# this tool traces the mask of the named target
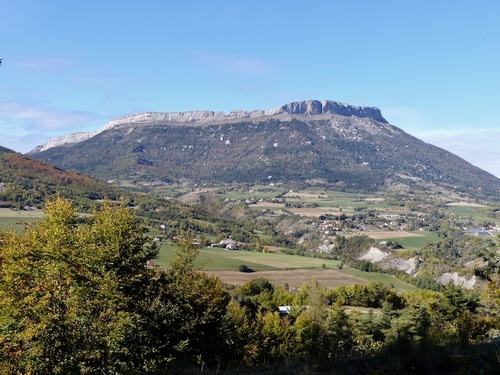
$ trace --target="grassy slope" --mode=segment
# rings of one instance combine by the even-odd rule
[[[197,262],[202,265],[204,270],[231,270],[236,271],[240,265],[244,264],[255,270],[289,269],[292,268],[322,268],[323,263],[328,268],[337,268],[339,261],[305,257],[282,254],[253,252],[245,251],[234,251],[218,248],[204,248],[200,250]],[[168,243],[162,243],[159,256],[156,262],[159,265],[168,265],[168,261],[176,249],[175,245]]]
[[[270,254],[244,251],[231,251],[218,248],[213,249],[207,248],[203,248],[200,252],[197,262],[205,271],[237,271],[240,264],[244,264],[257,271],[274,271],[278,273],[286,269],[309,269],[313,272],[322,270],[322,265],[325,264],[328,269],[336,269],[340,262],[338,261],[304,257],[282,254]],[[399,290],[414,290],[417,288],[412,285],[402,282],[391,275],[373,272],[364,272],[353,269],[344,269],[340,271],[346,275],[354,276],[367,282],[380,281],[385,285],[394,287]],[[168,266],[168,261],[176,249],[175,245],[169,243],[165,243],[161,246],[159,258],[155,261],[159,265]]]
[[[420,235],[416,237],[391,237],[391,232],[387,232],[387,237],[381,238],[377,238],[377,241],[392,241],[397,242],[403,246],[405,250],[411,250],[415,251],[420,249],[429,243],[436,243],[441,241],[436,232],[419,231],[409,232],[410,233],[414,233]],[[366,233],[369,235],[369,232]]]
[[[42,211],[38,210],[34,211],[24,211],[16,210],[8,208],[0,208],[0,229],[6,230],[11,229],[20,232],[24,229],[24,223],[32,223],[38,220],[42,219],[43,215]]]
[[[410,284],[401,281],[391,275],[381,273],[371,272],[366,272],[355,269],[347,268],[342,270],[344,273],[364,279],[370,282],[380,281],[387,286],[393,286],[399,290],[416,290],[417,288]]]

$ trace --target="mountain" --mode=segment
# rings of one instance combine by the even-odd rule
[[[32,151],[31,156],[66,169],[75,169],[105,179],[139,180],[188,181],[195,183],[268,182],[296,182],[315,181],[341,188],[372,191],[387,188],[410,189],[444,189],[473,196],[498,198],[500,194],[500,179],[474,166],[449,152],[419,140],[387,122],[377,108],[352,106],[336,102],[311,100],[287,104],[271,110],[219,112],[201,111],[170,113],[143,113],[126,116],[110,121],[98,131],[54,140]]]

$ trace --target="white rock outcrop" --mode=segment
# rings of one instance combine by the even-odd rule
[[[383,123],[387,123],[378,108],[353,106],[343,103],[326,100],[321,101],[313,100],[309,100],[289,103],[275,109],[263,110],[253,110],[249,111],[241,110],[234,110],[228,113],[217,111],[204,110],[200,111],[176,112],[169,113],[159,112],[147,112],[123,116],[113,120],[108,121],[103,127],[96,131],[87,133],[78,133],[67,135],[53,139],[47,143],[37,147],[29,153],[41,152],[57,146],[74,144],[83,141],[109,129],[136,124],[139,125],[158,125],[170,123],[208,123],[216,121],[246,119],[250,119],[267,116],[282,115],[296,115],[307,116],[332,115],[366,117],[372,118]]]
[[[37,146],[34,150],[30,151],[30,153],[41,152],[51,148],[60,146],[65,145],[69,145],[78,143],[86,140],[90,138],[99,133],[99,130],[94,132],[82,132],[66,135],[52,139],[48,142],[41,146]]]
[[[385,269],[396,269],[404,272],[408,274],[413,274],[417,267],[418,263],[418,259],[414,257],[407,259],[392,255],[392,257],[390,252],[385,252],[375,247],[371,247],[366,253],[358,258],[360,260],[365,260],[369,261],[373,263],[380,263],[380,266]]]
[[[335,244],[330,243],[328,242],[324,242],[323,244],[318,247],[317,252],[322,253],[330,254],[333,250],[335,248]]]
[[[473,276],[469,279],[464,278],[466,277],[461,276],[456,272],[452,272],[454,273],[444,273],[435,279],[435,281],[443,285],[448,285],[450,281],[452,281],[454,285],[461,286],[468,289],[473,289],[473,288],[476,283],[476,276]]]
[[[371,247],[364,255],[358,258],[360,260],[366,260],[375,263],[380,262],[390,255],[389,253],[382,251],[379,249],[375,247]]]
[[[403,271],[409,275],[414,274],[418,264],[418,259],[415,257],[411,257],[413,258],[406,259],[399,257],[396,257],[389,259],[385,262],[384,263],[384,268],[391,268]]]

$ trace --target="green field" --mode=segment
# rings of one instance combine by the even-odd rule
[[[490,217],[486,216],[482,211],[482,207],[455,206],[449,206],[446,210],[456,215],[457,219],[463,217],[466,219],[470,219],[473,223],[478,223],[486,221],[496,221]]]
[[[416,290],[418,288],[413,285],[404,282],[391,275],[382,273],[372,272],[366,272],[359,270],[350,268],[346,268],[341,270],[341,272],[367,280],[371,282],[381,281],[384,285],[395,288],[402,291],[412,290]]]
[[[412,250],[414,251],[422,249],[426,244],[433,243],[439,243],[440,239],[436,232],[420,231],[414,231],[409,233],[417,234],[420,236],[404,237],[391,237],[389,231],[387,238],[381,238],[376,241],[391,241],[396,242],[402,245],[405,250]],[[367,234],[369,235],[369,231]]]
[[[39,210],[33,211],[16,210],[9,208],[0,208],[0,229],[5,230],[12,229],[16,231],[20,231],[24,230],[24,223],[32,223],[38,220],[43,218],[43,212]]]
[[[203,269],[212,271],[216,270],[237,271],[239,266],[243,264],[257,271],[299,268],[322,268],[324,263],[327,268],[337,268],[340,262],[339,261],[314,258],[283,254],[254,252],[234,250],[229,250],[218,248],[204,248],[200,250],[196,263],[201,264]],[[165,243],[161,245],[158,259],[154,261],[159,265],[167,266],[170,258],[176,249],[175,245],[169,243]]]
[[[204,248],[200,250],[196,263],[204,270],[209,271],[237,271],[240,265],[244,264],[256,271],[277,271],[287,269],[322,269],[324,263],[328,269],[337,269],[340,262],[337,261],[283,254],[228,250],[219,248]],[[403,282],[391,275],[373,272],[365,272],[354,269],[348,268],[340,271],[348,275],[355,276],[365,280],[368,282],[379,281],[388,286],[392,286],[399,290],[413,290],[418,289],[414,286]],[[160,254],[158,258],[155,262],[159,265],[164,266],[168,266],[168,261],[173,254],[176,248],[174,244],[164,243],[160,249]]]

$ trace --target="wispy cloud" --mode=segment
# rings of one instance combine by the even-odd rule
[[[416,109],[407,107],[395,108],[383,109],[383,113],[386,119],[392,124],[401,128],[411,134],[429,143],[447,150],[475,165],[491,173],[500,178],[500,148],[498,147],[500,136],[500,129],[496,129],[465,124],[444,126],[437,125],[424,113]]]
[[[12,101],[10,102],[0,102],[0,121],[6,125],[11,122],[37,128],[42,131],[64,130],[80,128],[84,122],[96,119],[96,116],[90,113],[81,111],[72,111],[62,110],[55,108],[46,108],[27,103]]]
[[[500,129],[465,129],[449,130],[436,130],[423,133],[420,138],[427,142],[447,150],[459,156],[473,164],[491,173],[500,178],[500,150],[498,146],[500,137]]]
[[[246,74],[247,75],[261,75],[266,74],[275,70],[275,67],[262,59],[231,55],[206,52],[200,52],[195,55],[195,61],[199,63],[211,66],[216,68],[234,73]]]
[[[0,145],[14,149],[15,151],[26,152],[47,141],[58,136],[86,130],[95,130],[103,120],[95,114],[82,111],[69,111],[56,108],[51,108],[43,107],[30,103],[11,101],[0,102],[0,127],[4,133],[0,138]]]
[[[68,59],[55,57],[50,58],[34,59],[15,61],[12,63],[17,66],[22,68],[33,69],[45,69],[64,68],[69,67],[73,65],[72,61]]]

